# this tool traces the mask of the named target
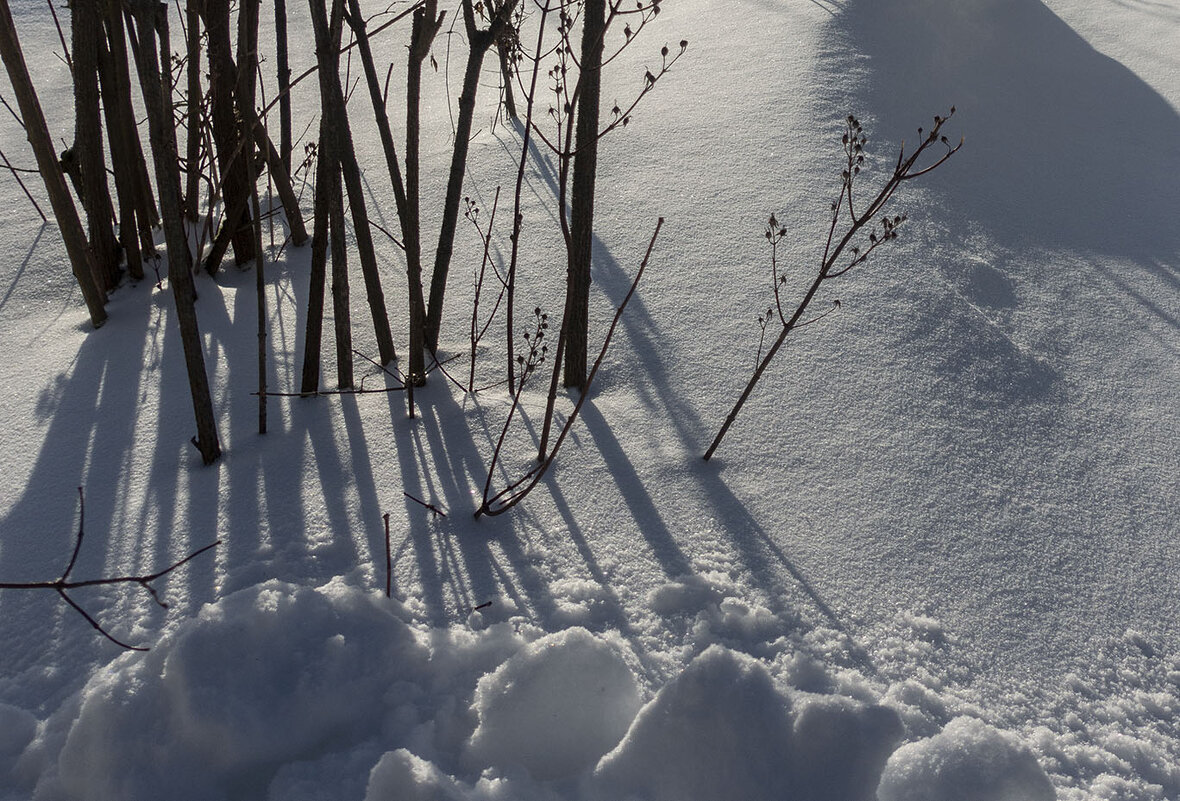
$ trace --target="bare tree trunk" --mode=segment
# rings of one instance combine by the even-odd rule
[[[125,117],[122,110],[132,105],[121,14],[107,2],[104,13],[107,23],[106,34],[99,39],[99,75],[112,167],[119,204],[119,235],[131,277],[137,280],[144,278],[143,255],[155,254],[151,220],[155,210],[154,198],[144,189],[139,170],[142,165],[146,175],[146,165],[133,118]],[[123,55],[122,70],[116,62],[116,55],[109,43],[116,30]]]
[[[257,80],[257,60],[260,0],[239,0],[237,49],[235,63],[241,67],[237,72],[236,99],[239,105],[253,109],[255,104]]]
[[[479,80],[484,58],[488,50],[508,26],[516,0],[505,0],[492,12],[489,29],[477,30],[471,0],[463,0],[462,7],[470,48],[459,103],[459,110],[442,221],[432,277],[424,335],[426,345],[432,352],[438,347],[442,309],[456,229]]]
[[[280,128],[280,159],[287,174],[291,172],[291,155],[293,146],[290,89],[291,72],[289,65],[286,0],[274,0],[275,21],[277,82],[279,94]]]
[[[565,320],[564,385],[581,389],[585,388],[587,367],[589,290],[591,281],[591,260],[602,63],[606,0],[586,0],[583,15],[583,36],[581,52],[580,94],[578,100],[574,162],[573,167]]]
[[[420,261],[416,237],[414,243],[415,252],[410,256],[409,245],[414,230],[411,224],[406,190],[399,165],[388,117],[387,109],[358,0],[349,0],[349,21],[356,38],[393,190],[404,244],[406,248],[409,304],[409,343],[408,398],[412,398],[412,386],[425,384],[425,367],[422,328],[424,316]],[[410,269],[413,264],[418,269]]]
[[[423,351],[426,345],[424,335],[426,311],[422,281],[420,192],[420,102],[422,66],[430,51],[431,44],[440,29],[446,12],[437,12],[437,0],[427,0],[424,7],[414,13],[407,72],[406,135],[406,212],[402,225],[407,264],[410,314],[410,385],[425,379]],[[413,407],[412,394],[408,394],[408,402],[412,411]]]
[[[318,158],[316,168],[313,228],[308,308],[304,340],[304,358],[300,393],[311,394],[319,390],[322,341],[324,296],[326,265],[329,231],[329,205],[331,201],[332,174],[337,175],[335,186],[339,185],[339,166],[332,148],[336,136],[331,132],[332,116],[321,114],[319,134]]]
[[[105,294],[95,279],[96,265],[80,220],[54,152],[53,144],[21,50],[7,0],[0,0],[0,57],[4,62],[26,127],[26,131],[59,226],[75,278],[78,282],[93,325],[98,328],[106,321]]]
[[[116,115],[120,121],[118,130],[108,123],[109,137],[122,136],[130,157],[129,168],[134,184],[134,194],[141,246],[145,256],[155,256],[153,228],[159,224],[160,220],[147,168],[146,159],[136,123],[137,117],[132,100],[130,64],[121,0],[107,0],[107,31],[113,78],[117,85],[116,104]]]
[[[74,67],[75,107],[75,139],[72,153],[77,161],[81,188],[80,197],[87,216],[90,243],[98,266],[98,279],[108,291],[117,285],[119,277],[119,248],[113,226],[114,213],[107,180],[105,155],[103,151],[98,77],[99,57],[99,42],[102,30],[97,0],[74,0],[71,6],[71,25]]]
[[[243,138],[248,145],[244,161],[248,178],[253,218],[253,233],[256,258],[256,286],[258,386],[259,407],[258,412],[259,435],[267,433],[267,368],[266,347],[267,329],[264,274],[265,254],[262,242],[262,224],[258,188],[258,179],[252,144],[260,126],[255,126],[256,118],[254,110],[258,64],[258,42],[259,0],[244,0],[239,6],[239,25],[237,69],[238,82],[235,97],[243,127],[248,126],[248,130],[243,130]],[[266,139],[264,130],[262,139]]]
[[[254,258],[254,243],[247,209],[249,196],[245,159],[253,156],[250,148],[239,148],[240,131],[234,108],[234,96],[237,86],[237,77],[231,52],[229,0],[205,0],[203,12],[205,18],[210,79],[209,87],[213,133],[221,175],[221,195],[225,209],[243,208],[242,216],[235,220],[227,214],[222,223],[234,226],[230,230],[235,262],[242,265]],[[206,269],[215,272],[220,264],[206,259]]]
[[[267,433],[268,406],[267,401],[267,360],[266,356],[267,318],[265,295],[265,279],[264,275],[265,253],[262,243],[262,227],[260,206],[257,185],[258,181],[252,162],[247,162],[251,180],[251,202],[254,215],[254,233],[256,258],[256,290],[258,355],[259,434]]]
[[[337,123],[334,150],[338,154],[353,219],[353,226],[366,289],[366,293],[374,325],[381,363],[386,364],[396,358],[392,336],[379,276],[359,168],[356,158],[338,71],[338,58],[339,48],[332,45],[324,0],[310,0],[318,60],[320,65],[319,74],[324,114],[334,114]],[[333,0],[333,20],[342,19],[343,0]]]
[[[354,387],[352,344],[350,316],[350,296],[347,263],[347,249],[345,243],[345,222],[341,176],[339,164],[337,161],[329,177],[328,192],[332,258],[332,287],[337,365],[337,385],[342,389]]]
[[[282,161],[281,155],[270,139],[265,127],[254,109],[249,106],[241,106],[240,112],[253,135],[254,144],[261,150],[269,171],[270,177],[274,184],[284,208],[291,234],[292,242],[297,246],[302,246],[308,237],[299,202],[292,183],[289,172]]]
[[[200,77],[201,58],[199,0],[188,0],[186,10],[187,32],[187,128],[185,205],[187,218],[194,223],[199,219],[200,207],[200,162],[202,135],[202,122],[201,117],[203,93]]]
[[[197,436],[193,439],[205,464],[212,464],[221,454],[195,308],[195,288],[189,262],[190,256],[183,222],[177,148],[171,114],[171,84],[169,76],[161,73],[155,46],[158,33],[161,54],[168,55],[167,7],[152,0],[125,0],[134,8],[141,67],[140,82],[149,125],[149,133],[155,164],[167,249],[169,282],[173,291],[197,425]]]
[[[515,120],[518,116],[514,98],[513,81],[513,69],[509,59],[510,55],[508,48],[498,39],[497,48],[504,91],[504,108],[509,117]]]

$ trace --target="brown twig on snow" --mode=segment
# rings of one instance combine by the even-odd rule
[[[386,566],[386,582],[385,593],[387,598],[391,597],[392,571],[391,541],[390,534],[390,513],[383,514],[384,526]]]
[[[41,589],[53,590],[71,607],[76,611],[96,630],[112,642],[127,650],[148,651],[147,647],[133,646],[117,639],[68,595],[66,591],[84,587],[119,584],[136,584],[143,588],[160,607],[167,609],[167,605],[150,583],[164,576],[220,544],[220,539],[201,548],[163,570],[151,574],[136,576],[120,576],[78,581],[68,579],[75,566],[83,543],[84,533],[84,501],[83,488],[79,486],[79,528],[71,557],[61,576],[57,580],[33,582],[0,582],[0,589],[30,590]]]
[[[439,508],[416,497],[407,492],[403,491],[403,495],[407,498],[419,504],[436,515],[437,516],[445,517],[447,516],[445,512]]]

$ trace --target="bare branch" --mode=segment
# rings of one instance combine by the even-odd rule
[[[60,578],[49,581],[23,582],[0,582],[0,590],[52,590],[77,612],[97,631],[114,643],[127,650],[145,651],[149,648],[133,646],[117,639],[70,597],[66,591],[88,587],[121,584],[135,584],[143,588],[162,608],[168,608],[151,584],[220,544],[218,540],[195,551],[164,569],[151,574],[132,576],[118,576],[95,579],[70,581],[68,577],[76,564],[84,537],[84,500],[83,489],[79,486],[79,527],[71,557]]]

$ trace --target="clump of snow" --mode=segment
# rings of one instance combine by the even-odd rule
[[[121,657],[107,670],[95,674],[82,693],[81,708],[61,751],[55,785],[63,798],[131,798],[216,799],[238,792],[262,792],[269,777],[267,767],[355,744],[379,727],[382,717],[375,713],[399,680],[428,672],[427,651],[390,602],[333,581],[316,590],[272,581],[232,595],[205,608],[150,652]]]
[[[607,588],[598,582],[584,579],[561,579],[551,583],[550,590],[553,594],[555,607],[553,616],[554,624],[568,626],[599,627],[618,616],[619,610],[617,602]]]
[[[788,761],[792,726],[789,700],[776,690],[765,667],[751,659],[713,645],[689,665],[678,677],[665,686],[640,712],[623,742],[602,760],[595,773],[603,783],[624,793],[637,792],[652,801],[690,801],[722,798],[771,799],[784,797],[789,791]]]
[[[952,798],[962,801],[1053,801],[1055,794],[1052,783],[1030,750],[1012,736],[1004,733],[975,718],[960,717],[953,720],[936,736],[900,747],[888,760],[878,791],[879,801],[942,801]]]
[[[859,801],[876,801],[876,788],[887,759],[902,740],[903,728],[897,713],[888,707],[862,704],[844,696],[828,695],[813,699],[802,705],[795,718],[790,761],[796,799]]]
[[[903,732],[897,715],[885,707],[867,706],[846,697],[823,696],[801,703],[796,713],[790,696],[776,686],[761,661],[712,645],[664,688],[640,712],[623,742],[600,762],[594,774],[603,788],[625,798],[629,793],[653,801],[706,801],[719,798],[764,799],[872,799],[882,767]]]
[[[371,770],[365,801],[461,801],[468,796],[459,783],[432,763],[419,757],[404,749],[386,752]]]
[[[469,756],[478,764],[503,767],[520,765],[537,779],[562,778],[590,767],[621,740],[640,707],[640,690],[634,674],[616,647],[580,628],[572,628],[536,641],[479,681],[473,706],[480,722],[470,741]]]
[[[651,592],[648,599],[651,607],[657,614],[668,616],[677,614],[694,613],[700,610],[710,603],[717,603],[723,596],[723,592],[716,584],[700,574],[690,574],[675,581],[667,582]]]

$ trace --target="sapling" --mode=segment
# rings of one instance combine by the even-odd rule
[[[859,177],[865,164],[867,137],[860,122],[852,115],[846,117],[842,143],[844,161],[838,195],[830,204],[831,220],[817,274],[790,317],[785,314],[781,301],[780,288],[785,282],[777,264],[777,245],[788,231],[771,215],[764,235],[771,245],[772,275],[775,305],[767,313],[777,312],[782,327],[778,335],[758,364],[752,376],[704,455],[705,460],[710,459],[770,363],[792,331],[815,322],[839,306],[839,300],[833,302],[833,308],[818,317],[805,320],[804,315],[824,282],[845,274],[866,261],[869,255],[879,247],[898,238],[897,230],[905,221],[905,215],[884,215],[885,208],[903,183],[926,174],[943,164],[961,148],[963,140],[953,145],[940,131],[956,110],[953,106],[946,117],[935,116],[933,128],[928,132],[918,128],[919,146],[908,156],[904,142],[899,150],[896,165],[884,184],[858,212],[859,200],[854,195]],[[931,148],[944,148],[937,158],[926,154]],[[760,318],[760,325],[765,328],[765,320]]]
[[[482,242],[483,253],[480,265],[475,274],[475,283],[470,326],[470,343],[471,351],[467,391],[473,393],[478,345],[493,321],[503,301],[508,285],[507,279],[502,275],[491,257],[491,242],[501,189],[497,187],[486,232],[479,220],[479,206],[469,197],[464,198],[465,209],[464,215],[476,229]],[[492,309],[486,320],[480,326],[479,317],[480,302],[489,263],[500,285],[500,289]]]
[[[520,404],[520,399],[527,381],[546,359],[548,354],[548,346],[545,334],[549,327],[548,314],[542,312],[539,306],[534,309],[534,321],[532,331],[526,330],[521,333],[527,351],[516,356],[519,378],[514,389],[508,415],[502,428],[488,465],[487,474],[482,495],[482,503],[475,513],[476,519],[486,513],[496,514],[493,504],[504,495],[513,492],[521,484],[528,480],[537,470],[536,466],[520,479],[499,493],[492,495],[492,483],[505,440]]]
[[[492,479],[501,448],[519,401],[521,389],[526,379],[540,362],[531,362],[539,337],[534,337],[530,342],[529,358],[519,354],[516,359],[523,369],[513,397],[513,404],[489,466],[481,506],[473,513],[477,519],[485,514],[492,516],[504,513],[524,499],[537,485],[551,466],[577,418],[589,394],[589,390],[605,357],[622,314],[633,296],[645,271],[665,218],[659,217],[643,259],[627,293],[617,308],[598,355],[593,364],[587,377],[585,388],[558,434],[552,448],[519,478],[495,494],[490,494]],[[543,345],[541,351],[542,358],[547,352]],[[547,322],[540,316],[540,322]]]

